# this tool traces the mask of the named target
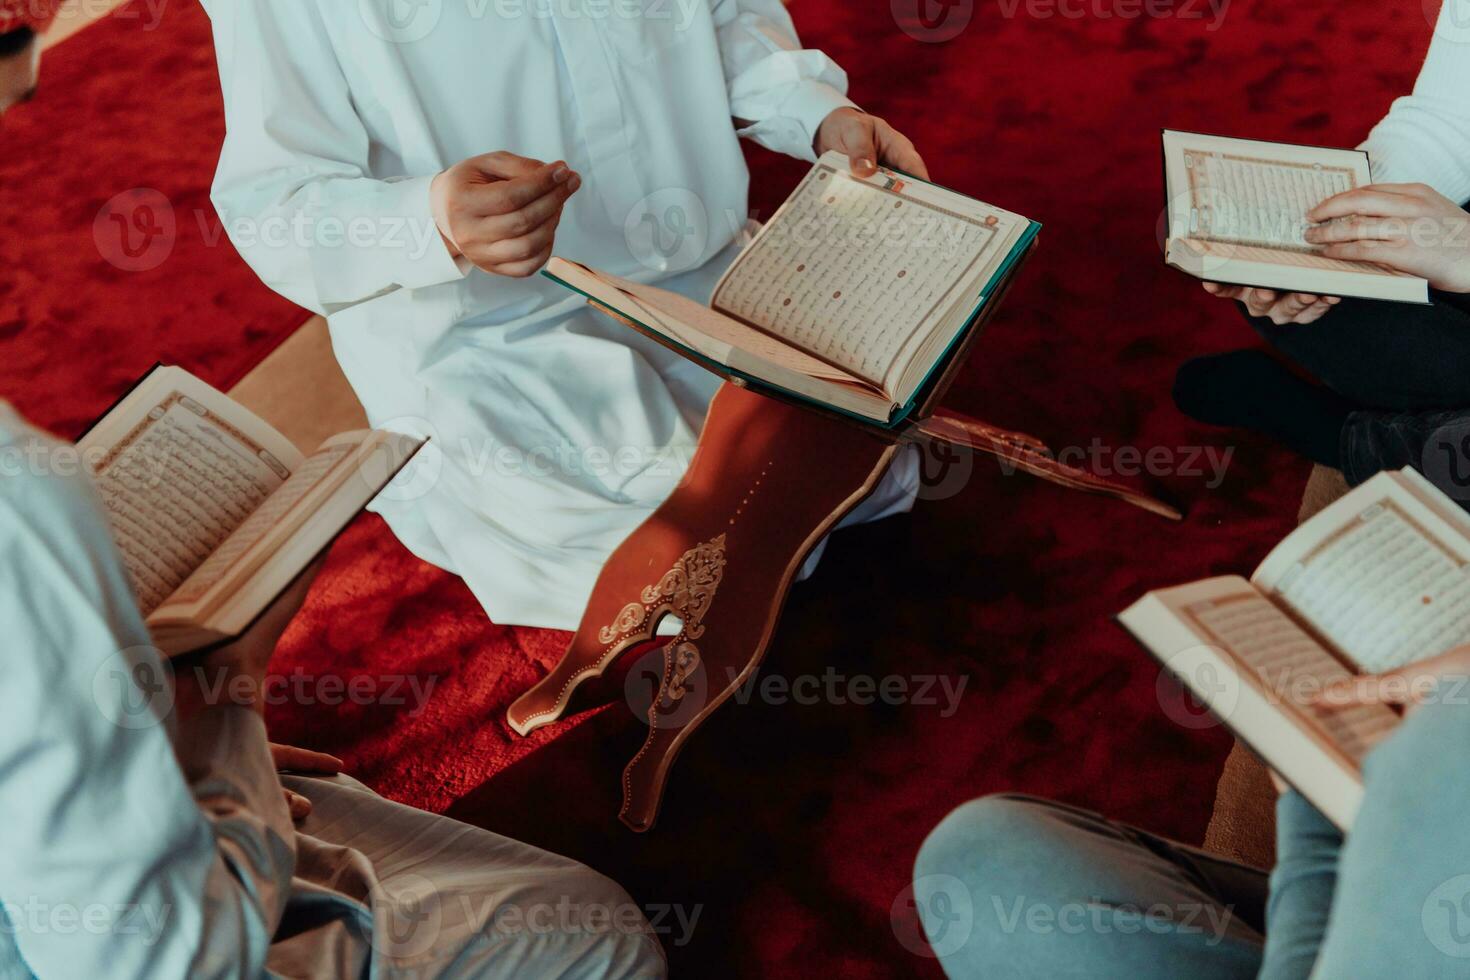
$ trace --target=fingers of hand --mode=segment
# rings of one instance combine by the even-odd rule
[[[1401,240],[1407,235],[1409,224],[1407,220],[1394,218],[1384,219],[1355,215],[1337,219],[1308,228],[1303,234],[1306,241],[1316,244],[1362,241],[1386,241]]]
[[[283,794],[292,821],[300,821],[306,818],[312,811],[311,801],[306,797],[287,789],[283,789]]]
[[[496,274],[518,277],[528,276],[538,270],[549,258],[566,201],[581,185],[580,178],[574,174],[550,192],[530,200],[525,206],[512,212],[496,214],[478,219],[460,238],[458,244],[465,255],[480,268]]]
[[[1335,298],[1323,297],[1310,305],[1297,315],[1295,322],[1302,324],[1312,323],[1319,319],[1335,305]]]
[[[1292,322],[1304,324],[1316,321],[1340,301],[1338,297],[1325,296],[1297,293],[1278,299],[1274,291],[1205,281],[1201,284],[1205,290],[1215,296],[1240,300],[1252,316],[1271,316],[1276,323]],[[1288,305],[1293,312],[1283,315],[1277,305]]]
[[[577,176],[565,163],[557,162],[544,165],[527,175],[492,182],[481,185],[470,192],[469,210],[478,216],[505,215],[524,209],[540,198],[562,194],[571,193],[565,189]]]
[[[1458,646],[1429,659],[1418,662],[1400,670],[1342,679],[1329,685],[1313,700],[1320,706],[1327,708],[1341,708],[1364,704],[1401,704],[1411,707],[1426,700],[1447,680],[1461,686],[1470,680],[1470,646]]]
[[[324,753],[292,746],[270,743],[270,750],[273,764],[276,769],[315,774],[334,774],[342,771],[344,764],[340,758]]]
[[[1411,699],[1411,689],[1423,682],[1402,674],[1388,673],[1380,675],[1365,675],[1339,679],[1326,686],[1310,700],[1321,708],[1336,709],[1371,704],[1402,704]],[[1432,687],[1433,678],[1430,676],[1428,685]]]
[[[486,271],[509,277],[520,278],[531,276],[547,263],[552,253],[552,246],[548,244],[543,250],[530,258],[522,261],[497,264],[486,267]]]
[[[861,113],[851,113],[844,119],[838,141],[838,148],[848,155],[852,174],[861,177],[868,177],[876,172],[879,156],[874,117]]]
[[[472,257],[483,266],[499,266],[528,260],[552,248],[560,219],[555,215],[552,220],[547,221],[523,235],[513,238],[505,238],[494,242]]]
[[[929,180],[929,173],[922,158],[911,141],[882,119],[876,119],[874,132],[878,159],[888,166],[922,179]]]
[[[1410,218],[1423,211],[1423,201],[1419,196],[1388,189],[1394,185],[1370,185],[1344,192],[1327,199],[1307,213],[1308,220],[1318,223],[1355,215],[1387,217]]]
[[[485,242],[503,241],[528,235],[549,222],[558,221],[567,200],[580,186],[580,178],[575,176],[549,193],[532,200],[523,207],[511,212],[496,214],[480,219],[479,238]]]
[[[485,177],[497,180],[507,180],[531,176],[541,168],[547,166],[545,162],[504,151],[497,151],[473,158],[467,163]]]
[[[1405,243],[1401,241],[1374,241],[1370,242],[1346,242],[1324,246],[1322,253],[1324,257],[1357,261],[1373,261],[1391,264]]]
[[[1247,287],[1238,297],[1252,316],[1264,316],[1268,314],[1277,299],[1277,294],[1272,290],[1251,287]]]
[[[1416,182],[1412,183],[1394,182],[1380,182],[1365,186],[1366,188],[1388,193],[1392,193],[1414,197],[1422,199],[1436,196],[1437,192],[1427,184]]]
[[[1311,294],[1297,293],[1292,293],[1280,297],[1270,310],[1270,317],[1277,325],[1292,322],[1300,322],[1299,318],[1307,310],[1319,301],[1319,297]]]

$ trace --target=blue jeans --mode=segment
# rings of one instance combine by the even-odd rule
[[[1366,799],[1347,840],[1296,792],[1283,795],[1277,806],[1278,864],[1270,875],[1065,805],[1005,794],[967,802],[942,821],[921,847],[915,870],[914,899],[932,947],[949,977],[994,979],[1071,977],[1188,980],[1323,978],[1442,978],[1470,976],[1470,775],[1460,754],[1470,747],[1470,706],[1438,702],[1421,707],[1366,761]]]

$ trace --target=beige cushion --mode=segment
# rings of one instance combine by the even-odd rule
[[[1218,784],[1214,811],[1203,841],[1206,849],[1249,865],[1271,868],[1275,857],[1274,808],[1276,794],[1265,766],[1244,744],[1237,742],[1228,756]],[[1349,490],[1341,472],[1321,466],[1313,466],[1298,513],[1298,523],[1304,522]]]
[[[228,392],[236,400],[273,426],[305,453],[313,452],[325,439],[343,432],[368,427],[365,412],[335,359],[325,319],[318,316],[309,319]]]
[[[1339,471],[1315,464],[1308,480],[1298,514],[1298,524],[1304,523],[1328,505],[1347,493],[1349,488],[1343,476]]]

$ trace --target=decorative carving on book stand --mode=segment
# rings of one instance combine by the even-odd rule
[[[599,631],[599,642],[611,644],[626,635],[634,634],[651,621],[656,613],[671,612],[685,622],[681,635],[695,640],[705,632],[701,622],[719,586],[725,564],[725,535],[721,534],[717,538],[699,545],[685,553],[657,583],[642,590],[640,602],[630,603],[621,611],[615,622]]]

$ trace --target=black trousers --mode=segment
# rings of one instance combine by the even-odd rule
[[[1245,316],[1250,325],[1274,349],[1336,394],[1345,407],[1330,407],[1319,421],[1296,417],[1305,403],[1288,399],[1278,406],[1269,394],[1246,390],[1226,398],[1239,403],[1239,421],[1231,423],[1211,415],[1232,415],[1216,401],[1195,402],[1189,395],[1232,376],[1241,352],[1197,358],[1181,369],[1175,385],[1176,401],[1188,412],[1200,411],[1202,421],[1260,428],[1286,440],[1307,455],[1340,467],[1353,486],[1384,470],[1412,466],[1470,510],[1470,295],[1432,292],[1430,306],[1345,299],[1313,324],[1273,324],[1268,317]]]
[[[1316,322],[1304,325],[1272,323],[1269,318],[1246,316],[1250,324],[1272,347],[1340,395],[1364,409],[1397,412],[1433,412],[1470,409],[1470,295],[1432,292],[1430,306],[1351,299],[1345,299]]]

